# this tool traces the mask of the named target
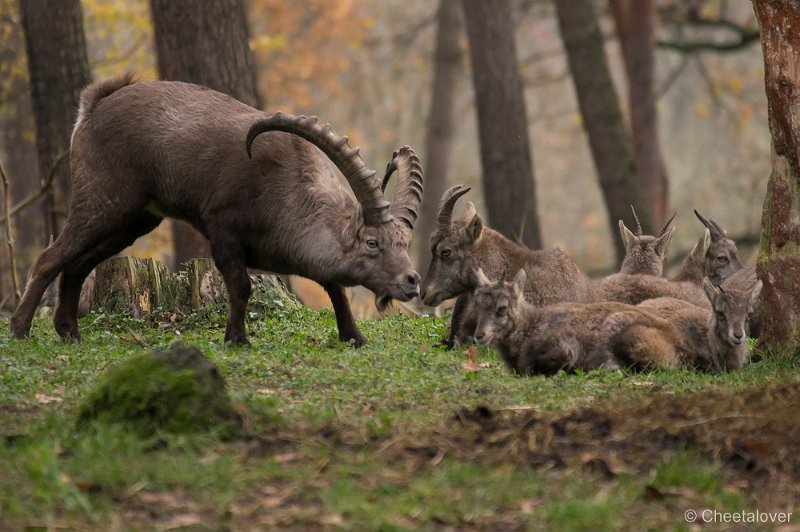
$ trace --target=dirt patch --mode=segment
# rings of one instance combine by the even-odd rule
[[[800,426],[796,421],[800,406],[800,381],[770,385],[738,392],[717,390],[683,395],[657,395],[630,403],[630,398],[606,402],[599,405],[563,413],[544,414],[533,411],[496,411],[486,407],[459,411],[446,429],[435,435],[427,442],[403,447],[404,452],[417,455],[423,447],[430,456],[444,453],[491,463],[511,460],[540,468],[579,467],[603,479],[612,479],[621,472],[640,473],[649,471],[669,453],[681,450],[694,450],[720,464],[728,480],[743,488],[759,502],[771,507],[782,506],[794,507],[800,499]]]

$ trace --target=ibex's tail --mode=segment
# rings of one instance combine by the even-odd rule
[[[93,83],[84,88],[80,96],[80,107],[76,126],[91,115],[93,110],[100,100],[108,96],[119,89],[135,82],[133,74],[129,72],[124,75],[106,78]]]

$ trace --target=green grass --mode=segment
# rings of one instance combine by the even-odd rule
[[[503,452],[482,454],[440,443],[439,436],[458,429],[452,422],[457,411],[485,405],[495,410],[529,411],[547,415],[611,401],[635,403],[657,395],[680,395],[701,390],[738,390],[797,378],[798,362],[787,357],[768,357],[737,372],[718,376],[681,371],[633,373],[606,371],[528,378],[511,375],[492,351],[481,347],[478,360],[491,366],[477,373],[464,371],[465,353],[432,347],[445,333],[445,319],[395,316],[360,323],[370,342],[358,350],[337,341],[333,313],[284,309],[266,318],[251,315],[248,325],[251,348],[228,348],[222,342],[225,315],[215,310],[172,318],[162,311],[140,319],[91,314],[81,320],[82,344],[64,344],[56,337],[49,319],[36,319],[30,340],[19,341],[0,335],[0,529],[42,526],[143,528],[181,526],[252,528],[276,526],[327,526],[357,529],[506,526],[571,529],[683,527],[683,507],[696,503],[723,510],[754,506],[754,499],[742,486],[730,486],[720,463],[691,449],[668,453],[654,465],[635,470],[626,467],[611,479],[600,478],[580,466],[581,457],[561,468],[534,467]],[[165,349],[177,339],[199,347],[222,369],[235,404],[244,412],[247,437],[225,443],[209,436],[158,435],[142,440],[121,428],[107,427],[85,433],[73,431],[78,403],[106,370],[149,349]],[[0,329],[8,330],[8,318],[1,318]]]

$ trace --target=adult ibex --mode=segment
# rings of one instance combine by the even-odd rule
[[[35,307],[46,287],[61,273],[58,302],[54,314],[55,329],[65,339],[80,339],[75,311],[83,280],[94,266],[155,228],[165,216],[186,220],[210,240],[212,255],[230,293],[230,307],[224,340],[237,344],[247,344],[244,320],[251,289],[246,267],[307,277],[320,283],[331,297],[341,340],[364,344],[366,339],[355,323],[342,287],[361,284],[374,291],[380,309],[394,298],[405,301],[418,296],[419,276],[410,263],[408,248],[422,193],[422,170],[415,152],[406,146],[400,149],[389,164],[383,186],[396,169],[399,183],[393,204],[384,199],[381,181],[343,137],[311,118],[274,114],[269,116],[230,97],[207,88],[179,82],[134,83],[130,75],[98,81],[82,92],[80,111],[71,144],[72,201],[62,234],[38,257],[29,283],[11,322],[11,334],[16,337],[28,336]],[[323,153],[342,171],[355,195],[355,201],[339,182]]]
[[[445,191],[439,203],[437,225],[430,237],[432,259],[422,286],[421,296],[425,305],[436,306],[447,298],[458,297],[452,315],[449,334],[445,342],[449,347],[457,347],[471,337],[475,326],[476,315],[472,303],[472,290],[477,286],[474,271],[479,268],[496,278],[525,269],[527,273],[526,297],[532,305],[542,306],[565,301],[594,301],[595,295],[590,280],[572,259],[558,249],[531,250],[515,243],[494,230],[484,226],[482,219],[470,201],[462,220],[451,220],[456,201],[471,189],[463,185],[456,185]]]

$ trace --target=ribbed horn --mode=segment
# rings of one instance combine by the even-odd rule
[[[635,224],[634,232],[635,236],[640,237],[642,236],[642,228],[639,220],[637,216],[634,208],[633,205],[630,205]]]
[[[695,215],[701,222],[705,227],[709,229],[711,236],[712,242],[716,242],[725,238],[725,232],[717,224],[712,221],[708,220],[701,215],[697,210],[694,210]]]
[[[671,217],[669,219],[662,227],[658,235],[658,237],[660,237],[664,235],[668,229],[670,225],[674,219],[677,213],[676,210]]]
[[[437,223],[440,229],[447,230],[450,228],[453,209],[457,200],[471,190],[468,186],[462,184],[453,186],[446,190],[441,197],[438,208]]]
[[[386,172],[381,184],[381,190],[384,191],[393,172],[397,169],[398,175],[397,188],[389,212],[395,217],[401,219],[412,229],[418,216],[418,209],[422,201],[423,189],[423,170],[418,156],[412,148],[406,145],[395,151],[391,161],[387,166]]]
[[[393,219],[389,211],[390,204],[385,200],[375,172],[367,167],[359,155],[359,149],[351,147],[346,136],[341,136],[334,132],[329,124],[321,125],[315,116],[310,117],[289,115],[277,112],[253,123],[247,133],[246,146],[248,157],[252,158],[252,144],[257,136],[267,131],[282,131],[296,135],[314,144],[333,162],[346,178],[363,210],[365,225],[376,226]]]

